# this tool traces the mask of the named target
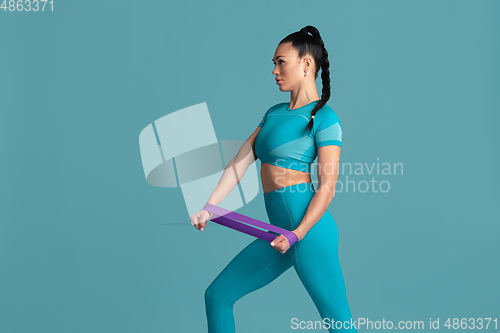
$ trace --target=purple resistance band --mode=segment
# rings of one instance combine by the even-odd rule
[[[253,226],[281,234],[286,237],[289,243],[290,247],[298,241],[297,235],[291,231],[286,230],[265,222],[260,221],[238,213],[207,203],[202,209],[214,214],[210,220],[238,231],[251,235],[269,242],[272,242],[277,236],[265,231],[252,227]],[[250,224],[251,226],[244,224],[245,223]]]

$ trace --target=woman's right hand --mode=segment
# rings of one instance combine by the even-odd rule
[[[195,226],[194,227],[201,231],[206,227],[206,222],[212,218],[213,215],[214,214],[205,210],[201,210],[191,216],[190,219],[191,223]]]

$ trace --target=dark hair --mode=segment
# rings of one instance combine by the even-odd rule
[[[291,44],[298,52],[298,57],[301,58],[308,54],[312,56],[314,60],[316,69],[315,68],[314,78],[317,79],[319,70],[321,67],[322,87],[322,94],[320,99],[312,111],[311,116],[315,115],[317,111],[323,107],[329,99],[331,95],[330,77],[328,53],[324,46],[324,43],[317,29],[313,26],[307,25],[300,30],[289,35],[280,41],[279,44],[291,42]],[[305,131],[313,129],[313,119],[311,118],[308,125],[305,129]]]

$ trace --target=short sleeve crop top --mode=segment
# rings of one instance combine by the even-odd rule
[[[308,132],[304,131],[311,118],[311,112],[319,100],[318,100],[296,109],[290,109],[288,102],[276,104],[267,110],[258,126],[261,127],[255,142],[255,153],[262,163],[268,163],[277,166],[304,172],[310,172],[310,166],[317,156],[317,149],[324,146],[331,145],[341,146],[342,138],[342,129],[339,119],[334,111],[326,104],[315,113],[312,130]]]

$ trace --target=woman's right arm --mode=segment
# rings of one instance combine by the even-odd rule
[[[255,141],[261,127],[258,127],[243,144],[236,155],[227,165],[216,188],[215,188],[207,202],[213,205],[217,205],[221,203],[225,197],[229,194],[240,181],[248,168],[258,158],[255,153]]]
[[[213,205],[219,205],[241,180],[249,166],[258,158],[255,152],[255,141],[261,127],[258,127],[243,144],[234,158],[227,164],[219,181],[216,187],[210,196],[207,202]],[[209,220],[212,216],[212,213],[202,210],[191,217],[191,221],[197,229],[202,230],[205,228],[205,222]]]

